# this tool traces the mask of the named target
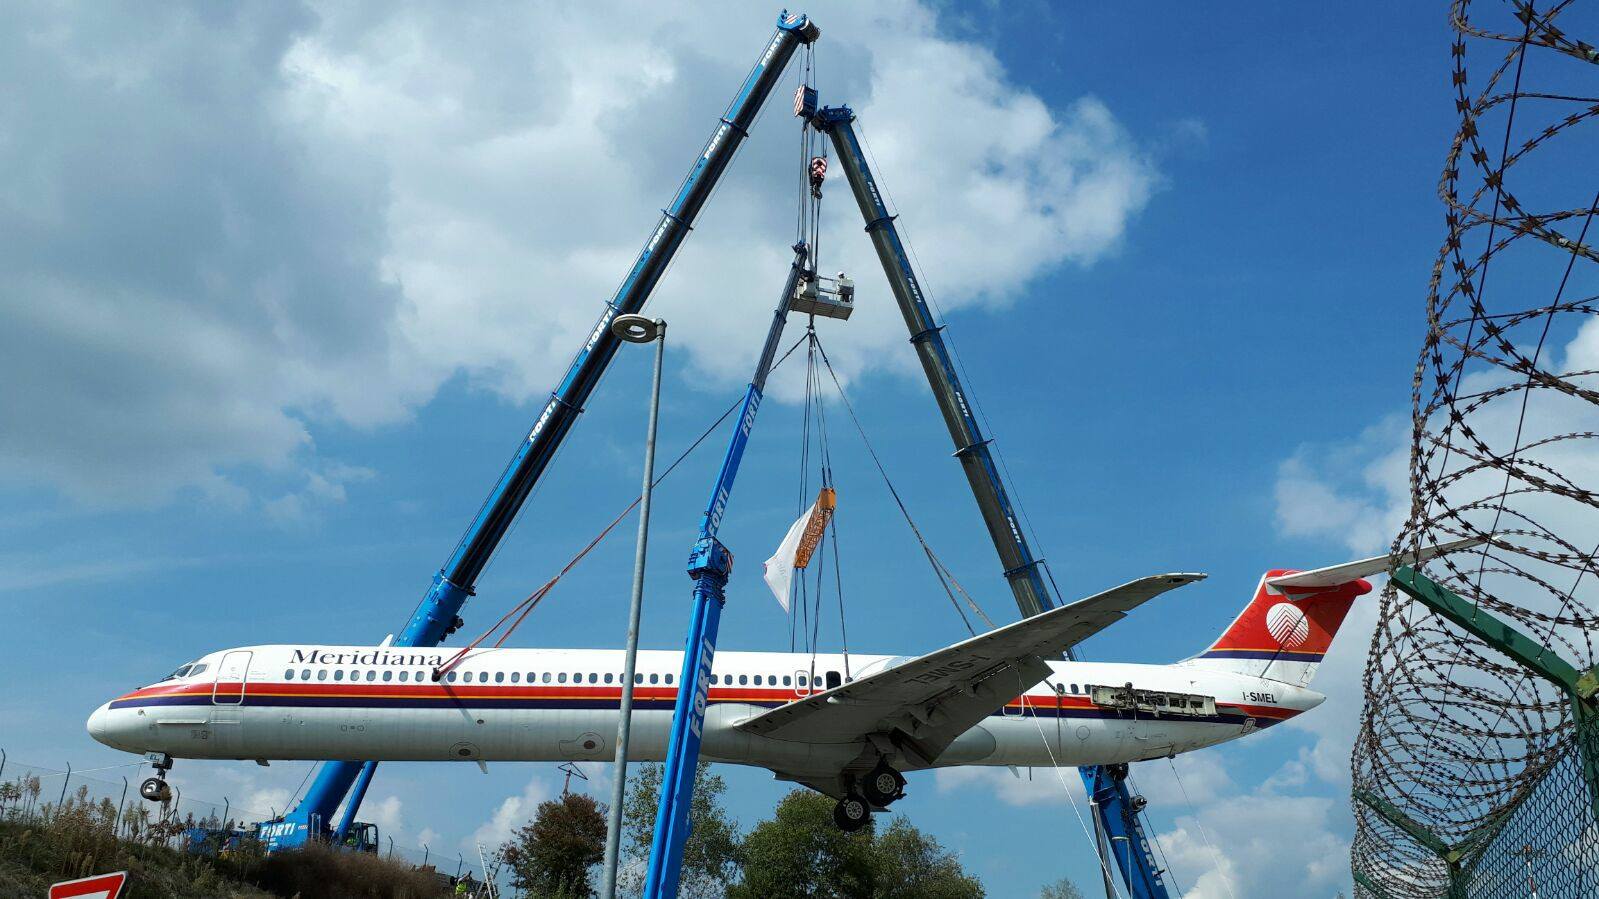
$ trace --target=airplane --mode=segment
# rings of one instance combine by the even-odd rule
[[[1366,577],[1482,541],[1462,540],[1395,557],[1385,555],[1311,571],[1269,570],[1248,604],[1207,650],[1172,665],[1060,661],[1066,651],[1160,594],[1206,577],[1179,572],[1145,577],[919,657],[722,651],[691,686],[705,706],[702,755],[708,761],[760,767],[835,798],[834,820],[843,830],[856,830],[906,794],[904,772],[965,765],[1023,767],[1111,765],[1168,757],[1234,740],[1310,711],[1326,698],[1308,687],[1354,600],[1372,589]],[[380,646],[260,645],[214,651],[96,709],[86,723],[92,737],[106,746],[151,757],[158,773],[140,786],[144,797],[160,801],[171,759],[463,761],[596,761],[613,757],[624,666],[621,650],[478,648],[440,674],[453,651]],[[662,761],[680,682],[681,651],[639,651],[629,760]]]

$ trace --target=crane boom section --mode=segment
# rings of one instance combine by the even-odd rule
[[[797,48],[815,40],[821,33],[805,14],[781,12],[775,31],[647,241],[628,274],[604,310],[551,397],[431,587],[393,644],[397,646],[435,646],[446,636],[486,564],[568,432],[618,348],[620,340],[609,329],[616,315],[640,312],[663,273]],[[351,761],[325,764],[303,800],[274,832],[285,834],[275,845],[296,845],[325,826],[366,763]]]
[[[955,455],[960,461],[1023,617],[1033,616],[1055,605],[1015,514],[989,446],[967,399],[938,325],[934,319],[891,215],[868,164],[853,125],[855,116],[848,106],[822,108],[816,116],[817,127],[829,133],[839,161],[867,224],[865,229],[872,241],[955,446]]]
[[[802,242],[794,244],[795,255],[741,410],[686,569],[695,584],[678,691],[668,741],[657,812],[643,891],[644,899],[670,899],[677,896],[683,855],[690,828],[689,819],[711,674],[726,586],[732,572],[732,554],[717,537],[796,290],[805,271],[809,248]]]
[[[1147,836],[1139,820],[1143,800],[1132,796],[1125,784],[1127,766],[1122,765],[1079,767],[1087,793],[1108,838],[1108,848],[1127,885],[1129,899],[1169,899],[1169,892]]]
[[[434,589],[395,643],[402,646],[436,644],[473,587],[477,578],[582,408],[621,343],[609,328],[616,315],[639,313],[680,245],[795,50],[819,36],[819,30],[803,15],[784,12],[773,36],[657,224],[629,272],[602,314],[521,446],[441,572]]]

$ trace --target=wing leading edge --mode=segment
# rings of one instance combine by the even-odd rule
[[[739,722],[739,730],[775,739],[822,743],[849,743],[880,734],[929,765],[955,738],[1049,675],[1045,657],[1053,657],[1126,616],[1127,612],[1161,593],[1204,578],[1203,574],[1175,573],[1146,577],[992,631]]]

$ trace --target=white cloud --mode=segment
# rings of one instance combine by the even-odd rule
[[[461,841],[462,847],[474,847],[477,842],[490,849],[497,847],[510,840],[514,831],[532,819],[539,804],[554,797],[557,791],[541,776],[536,775],[530,779],[519,795],[511,796],[503,800],[489,819],[477,828],[469,838]]]
[[[1061,775],[1058,779],[1056,772],[1047,768],[1017,768],[1015,774],[1007,767],[963,766],[936,769],[933,776],[936,788],[941,795],[975,791],[987,798],[996,798],[1007,805],[1020,806],[1052,804],[1067,805],[1076,802],[1081,813],[1087,814],[1083,785],[1074,768],[1061,769]]]
[[[766,12],[730,2],[717,9],[537,5],[481,13],[419,5],[271,6],[204,15],[177,7],[132,11],[31,8],[0,37],[0,78],[23,87],[0,113],[0,131],[28,137],[0,143],[0,215],[10,294],[0,308],[0,417],[29,427],[0,429],[0,478],[103,504],[159,502],[184,489],[213,502],[242,506],[240,472],[261,471],[304,488],[265,492],[268,515],[292,523],[341,495],[310,435],[324,421],[370,428],[403,421],[452,376],[520,403],[543,396],[612,291],[772,25]],[[852,101],[943,308],[1003,305],[1051,267],[1088,264],[1113,251],[1160,181],[1146,152],[1099,99],[1084,96],[1054,109],[1010,77],[989,49],[948,37],[929,8],[903,0],[894,4],[819,6],[821,87],[828,102]],[[662,285],[651,311],[685,324],[672,332],[695,366],[718,380],[744,380],[789,256],[793,125],[777,95]],[[911,354],[846,187],[829,185],[824,265],[856,273],[863,298],[855,320],[828,335],[843,373],[909,369]]]
[[[1184,896],[1190,899],[1245,899],[1291,895],[1308,899],[1333,896],[1347,878],[1349,844],[1335,832],[1336,799],[1283,795],[1264,788],[1203,806],[1198,815],[1179,816],[1173,829],[1160,835],[1160,842]]]
[[[405,820],[402,801],[399,797],[391,795],[378,800],[363,802],[359,810],[362,820],[378,825],[380,833],[392,838],[405,831]]]

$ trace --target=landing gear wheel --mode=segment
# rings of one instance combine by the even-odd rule
[[[158,777],[150,777],[142,782],[139,789],[140,795],[145,799],[152,802],[163,803],[170,801],[172,797],[172,790],[165,780]]]
[[[855,832],[867,826],[871,819],[871,808],[863,797],[852,793],[839,800],[834,809],[833,815],[835,823],[843,832]]]
[[[885,807],[902,797],[906,780],[901,774],[886,763],[880,762],[866,777],[861,784],[861,789],[865,798],[875,807]]]

